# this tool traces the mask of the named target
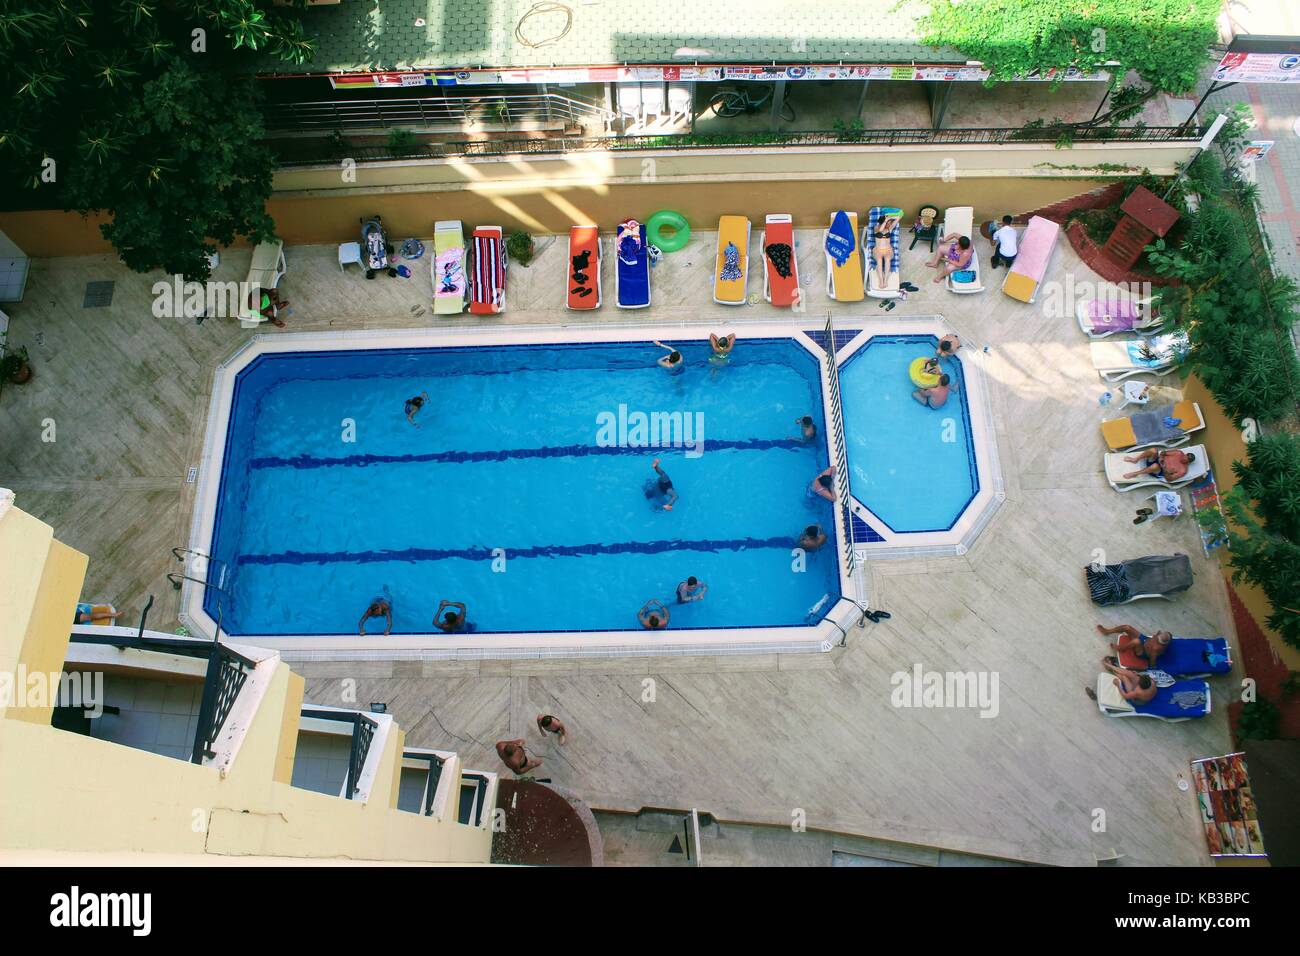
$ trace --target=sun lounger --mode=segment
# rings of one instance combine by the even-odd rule
[[[794,247],[792,217],[787,214],[771,214],[766,217],[764,231],[760,237],[764,282],[764,299],[776,306],[785,308],[796,306],[800,299],[798,270]]]
[[[856,213],[841,211],[834,214],[830,225],[823,235],[826,252],[827,295],[838,302],[860,302],[865,296],[863,264],[861,248],[858,238],[858,221]]]
[[[1103,381],[1118,382],[1126,378],[1142,374],[1162,376],[1174,371],[1182,360],[1188,347],[1187,335],[1182,332],[1173,332],[1150,337],[1120,340],[1110,339],[1090,343],[1091,360]]]
[[[945,283],[949,291],[960,294],[978,293],[984,290],[982,283],[978,252],[974,244],[973,227],[973,207],[950,207],[945,212],[945,219],[942,231],[943,237],[955,233],[972,239],[972,257],[967,269],[952,273],[947,278]]]
[[[1118,654],[1118,662],[1120,666],[1140,672],[1146,670],[1161,671],[1175,677],[1202,677],[1229,673],[1233,663],[1229,644],[1225,638],[1191,638],[1173,637],[1153,667],[1148,668],[1146,661],[1127,649]]]
[[[599,309],[602,299],[601,275],[602,259],[598,228],[594,225],[572,226],[569,236],[569,262],[566,267],[566,309],[582,311]]]
[[[1039,216],[1032,216],[1019,242],[1017,255],[1002,284],[1002,290],[1007,296],[1025,303],[1034,302],[1040,284],[1046,273],[1052,253],[1059,239],[1060,227],[1057,223]]]
[[[1139,300],[1120,298],[1096,298],[1080,302],[1076,311],[1080,329],[1092,339],[1101,339],[1119,332],[1147,335],[1159,332],[1163,325],[1163,320],[1151,313],[1149,299]]]
[[[715,302],[726,305],[745,305],[748,274],[748,254],[751,226],[750,221],[744,216],[727,215],[720,218],[718,234],[713,297]]]
[[[1177,447],[1187,442],[1191,433],[1201,430],[1206,426],[1198,403],[1185,400],[1177,403],[1135,413],[1127,417],[1107,420],[1101,423],[1102,435],[1111,451],[1120,451],[1140,447]],[[1179,425],[1173,426],[1166,424],[1166,419],[1177,421]]]
[[[434,259],[431,270],[433,297],[433,310],[435,314],[452,315],[461,313],[464,309],[466,294],[466,286],[464,266],[465,248],[462,223],[458,220],[436,222],[434,233]]]
[[[502,236],[502,228],[498,226],[480,226],[475,229],[472,237],[473,249],[473,259],[470,286],[469,308],[470,314],[500,314],[504,308],[506,288],[506,252]]]
[[[1151,717],[1168,722],[1177,722],[1206,716],[1211,710],[1210,687],[1204,680],[1182,680],[1158,689],[1154,698],[1146,703],[1137,703],[1124,699],[1115,685],[1115,679],[1112,674],[1104,672],[1098,675],[1095,691],[1099,708],[1103,715],[1114,717]]]
[[[615,239],[615,267],[616,303],[619,308],[636,309],[648,307],[651,300],[649,255],[644,224],[632,219],[620,224]]]
[[[263,292],[276,289],[279,281],[287,272],[287,264],[283,250],[283,241],[276,239],[260,243],[254,248],[246,281],[250,289],[255,287]],[[241,300],[239,318],[241,322],[256,323],[267,321],[271,318],[254,306],[253,296],[244,296],[241,291]],[[256,296],[259,303],[262,296]]]
[[[867,294],[874,298],[898,298],[900,294],[900,222],[903,210],[893,207],[873,207],[869,210],[867,227],[863,234],[862,241],[868,285]],[[879,285],[874,255],[876,229],[879,221],[890,216],[897,216],[890,238],[892,254],[884,285]]]
[[[1100,606],[1116,606],[1143,599],[1157,598],[1172,599],[1171,595],[1190,589],[1193,579],[1190,560],[1185,554],[1170,555],[1153,555],[1101,567],[1090,565],[1084,568],[1092,602]]]
[[[1131,479],[1123,478],[1126,474],[1143,467],[1141,462],[1134,463],[1125,461],[1127,455],[1122,452],[1104,454],[1104,468],[1107,479],[1113,489],[1120,492],[1125,492],[1141,488],[1157,487],[1167,489],[1181,488],[1205,476],[1208,471],[1208,454],[1203,444],[1182,449],[1194,457],[1183,477],[1173,481],[1163,479],[1151,474],[1144,474]]]

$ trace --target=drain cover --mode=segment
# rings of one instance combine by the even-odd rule
[[[93,281],[87,283],[83,304],[83,308],[91,308],[106,307],[112,304],[115,281]]]

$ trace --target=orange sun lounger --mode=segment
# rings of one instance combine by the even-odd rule
[[[571,310],[595,310],[601,305],[601,250],[598,229],[595,225],[572,226],[569,236],[569,261],[566,265],[566,307]]]
[[[760,245],[763,253],[764,298],[776,307],[792,308],[799,300],[800,295],[797,262],[795,256],[792,216],[785,214],[771,214],[766,217],[765,228]]]

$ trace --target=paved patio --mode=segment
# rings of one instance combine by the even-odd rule
[[[1214,713],[1205,720],[1174,725],[1103,719],[1083,692],[1105,647],[1091,624],[1125,622],[1188,634],[1232,633],[1217,565],[1203,558],[1191,518],[1133,527],[1134,496],[1114,493],[1102,478],[1098,396],[1103,392],[1074,319],[1004,298],[991,271],[985,294],[959,298],[929,283],[919,249],[904,256],[904,275],[925,288],[890,315],[942,313],[971,349],[990,348],[988,371],[1008,499],[967,556],[874,563],[868,569],[873,605],[891,610],[893,619],[850,634],[847,648],[819,655],[574,661],[297,663],[312,701],[337,705],[354,681],[354,702],[386,701],[413,745],[456,749],[470,766],[494,767],[493,741],[526,735],[546,759],[542,772],[604,810],[699,807],[721,819],[787,825],[801,809],[809,827],[1046,863],[1091,864],[1095,854],[1119,850],[1127,863],[1188,865],[1208,862],[1193,796],[1176,788],[1192,757],[1226,752],[1225,710],[1234,679],[1216,680]],[[179,600],[163,577],[177,567],[167,549],[187,541],[193,488],[186,470],[198,462],[212,368],[250,334],[228,320],[184,321],[152,317],[150,287],[159,277],[130,275],[111,257],[35,261],[26,301],[12,310],[11,342],[30,348],[36,378],[0,394],[0,485],[14,488],[21,507],[53,525],[59,538],[91,556],[85,596],[113,599],[134,620],[152,593],[151,628],[174,628]],[[333,247],[292,247],[283,291],[294,302],[288,329],[410,327],[430,324],[427,254],[410,281],[339,274]],[[654,307],[631,317],[607,304],[594,320],[724,324],[727,318],[773,316],[765,303],[728,310],[709,301],[713,234],[698,233],[686,249],[667,258],[653,274]],[[1111,560],[1179,550],[1191,554],[1198,583],[1178,600],[1100,611],[1089,603],[1081,569],[1101,547]],[[984,720],[974,710],[896,709],[890,705],[890,675],[918,664],[937,671],[994,670],[1000,674],[1000,714]],[[561,309],[564,242],[541,240],[541,256],[530,269],[511,268],[508,314],[496,322],[574,322]],[[846,307],[826,301],[820,235],[802,232],[797,252],[811,315],[882,316],[874,302]],[[535,714],[558,713],[572,730],[564,749],[536,742]],[[1062,240],[1047,279],[1095,280]],[[112,307],[83,310],[84,284],[92,279],[117,281]],[[226,252],[216,279],[242,279],[249,253]],[[1106,833],[1091,829],[1097,809],[1106,812]],[[646,680],[654,680],[655,702],[642,699]]]

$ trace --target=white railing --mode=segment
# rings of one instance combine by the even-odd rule
[[[618,115],[595,102],[563,93],[473,96],[320,101],[267,104],[264,108],[267,129],[277,132],[341,131],[403,127],[431,127],[450,124],[469,129],[480,124],[510,125],[526,122],[571,122],[581,119],[596,119],[608,126]]]
[[[856,570],[856,560],[852,524],[852,511],[846,448],[835,335],[832,315],[828,312],[825,326],[828,394],[831,418],[827,425],[830,442],[830,454],[836,469],[835,487],[844,528],[843,555],[848,579],[852,580]]]

